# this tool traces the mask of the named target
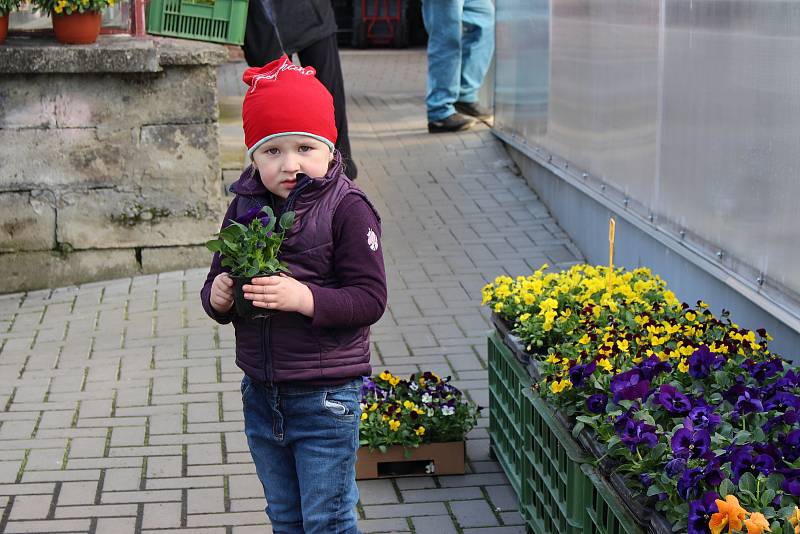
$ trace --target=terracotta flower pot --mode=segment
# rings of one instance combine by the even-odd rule
[[[9,20],[9,14],[0,15],[0,43],[4,42],[6,38],[8,30]]]
[[[254,306],[252,301],[244,298],[243,285],[249,284],[254,277],[240,276],[231,276],[234,282],[234,299],[236,312],[241,317],[250,319],[271,317],[276,311]],[[257,275],[256,277],[273,276],[278,273],[268,274]]]
[[[83,13],[61,14],[52,13],[52,23],[56,38],[60,43],[67,44],[90,44],[95,42],[100,32],[101,22],[101,12],[87,12]]]

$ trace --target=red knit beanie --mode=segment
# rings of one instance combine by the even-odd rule
[[[337,136],[334,114],[333,99],[327,89],[315,77],[315,68],[295,66],[286,55],[260,68],[249,68],[244,72],[243,81],[250,86],[244,98],[242,114],[246,145],[250,159],[257,148],[272,138],[284,135],[307,135],[322,141],[333,151]]]

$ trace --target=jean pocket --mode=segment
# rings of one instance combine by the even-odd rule
[[[358,390],[350,389],[327,391],[323,397],[323,409],[329,415],[339,420],[347,422],[352,422],[356,419],[356,414],[360,409],[358,402]]]

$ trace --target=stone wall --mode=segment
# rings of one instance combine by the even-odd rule
[[[199,42],[163,39],[134,39],[128,36],[102,36],[95,46],[62,46],[48,40],[11,38],[0,49],[0,274],[0,293],[66,285],[89,281],[207,265],[211,256],[202,244],[218,229],[223,209],[219,157],[216,69],[228,57],[224,47]]]

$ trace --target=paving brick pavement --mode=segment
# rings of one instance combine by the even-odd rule
[[[243,434],[238,370],[233,362],[233,328],[216,326],[204,315],[197,296],[206,271],[190,270],[0,296],[0,506],[0,532],[38,532],[243,534],[268,533],[261,494]],[[352,143],[360,170],[359,181],[383,216],[383,243],[390,293],[388,310],[372,332],[374,367],[404,374],[428,369],[449,376],[477,403],[488,403],[485,334],[489,327],[487,313],[479,308],[479,289],[499,273],[525,274],[545,263],[578,261],[578,252],[519,175],[501,145],[484,126],[466,133],[431,136],[424,131],[424,51],[344,51]],[[462,477],[425,477],[361,482],[360,525],[365,532],[466,533],[524,533],[513,493],[498,464],[488,457],[487,411],[477,427],[467,438],[468,474]],[[222,136],[239,136],[236,125],[222,124]]]

